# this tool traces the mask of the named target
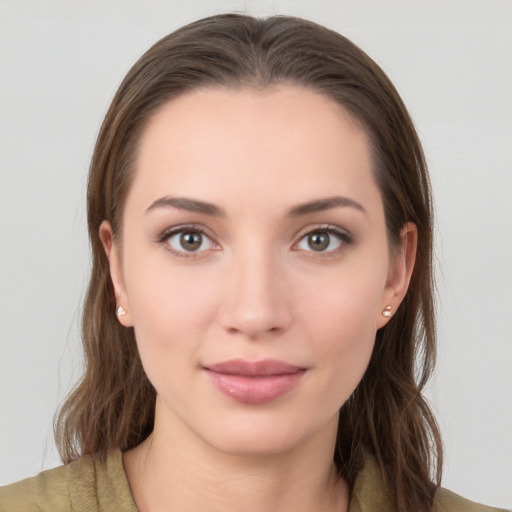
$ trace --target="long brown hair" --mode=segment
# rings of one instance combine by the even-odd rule
[[[115,236],[119,231],[124,199],[129,188],[141,133],[158,108],[173,97],[202,86],[266,88],[282,82],[307,87],[334,99],[360,121],[371,138],[375,175],[383,198],[390,250],[397,246],[404,223],[413,221],[418,229],[417,260],[406,297],[389,323],[377,332],[375,348],[367,370],[360,384],[341,410],[335,460],[341,475],[352,484],[368,453],[372,454],[392,487],[397,511],[429,511],[441,477],[442,451],[440,435],[432,413],[421,394],[434,366],[436,344],[433,299],[432,254],[432,212],[429,182],[423,152],[410,117],[394,86],[375,62],[350,41],[333,31],[305,20],[281,16],[259,19],[243,15],[227,14],[203,19],[180,29],[159,41],[133,66],[117,91],[101,128],[91,162],[88,189],[88,220],[92,251],[92,273],[84,309],[82,329],[86,371],[56,418],[56,440],[64,463],[85,454],[104,459],[111,448],[127,450],[141,443],[152,432],[156,393],[142,369],[133,330],[122,327],[114,316],[115,300],[106,257],[99,238],[99,224],[105,219],[111,223]]]

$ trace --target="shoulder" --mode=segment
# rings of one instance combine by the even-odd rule
[[[392,487],[386,477],[380,470],[373,456],[367,455],[365,459],[364,466],[357,477],[352,490],[352,495],[349,510],[349,512],[392,512],[395,508],[393,502]],[[439,488],[435,496],[432,512],[506,512],[505,510],[481,505],[466,499],[444,488]]]
[[[440,488],[437,492],[434,502],[433,512],[505,512],[504,509],[495,508],[482,505],[466,499],[460,496],[455,493],[444,488]]]
[[[0,512],[57,512],[86,510],[96,511],[136,512],[136,508],[132,499],[122,462],[122,453],[118,450],[111,453],[106,461],[102,462],[89,457],[82,457],[66,465],[45,471],[34,477],[0,488]]]
[[[52,510],[59,511],[70,510],[69,492],[67,482],[65,465],[49,470],[45,471],[34,477],[26,479],[4,487],[0,487],[0,512],[22,511],[27,512],[43,510]]]

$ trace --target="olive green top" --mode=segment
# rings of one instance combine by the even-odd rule
[[[67,465],[45,471],[34,477],[0,488],[0,512],[138,512],[130,491],[123,465],[121,450],[116,450],[111,453],[105,462],[95,461],[88,457],[83,457]],[[356,480],[348,512],[393,512],[389,489],[385,484],[374,461],[369,459]],[[445,489],[440,489],[436,496],[433,512],[490,512],[499,510],[471,502]]]

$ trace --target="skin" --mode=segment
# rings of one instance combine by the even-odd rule
[[[390,256],[381,196],[373,175],[367,133],[340,106],[318,93],[295,86],[283,85],[263,91],[248,90],[199,89],[170,101],[157,112],[143,134],[134,177],[124,208],[122,233],[114,240],[108,221],[101,224],[100,235],[109,259],[117,301],[127,312],[118,319],[124,326],[133,326],[145,371],[157,392],[155,431],[144,443],[123,455],[127,476],[138,508],[143,511],[184,510],[299,511],[348,509],[349,492],[344,481],[336,477],[333,459],[339,409],[358,385],[369,362],[377,330],[390,320],[381,314],[387,304],[394,312],[406,293],[414,261],[416,242],[415,225],[406,225],[401,247]],[[306,369],[302,378],[292,390],[267,404],[243,404],[220,392],[205,374],[204,366],[232,359],[251,360],[276,359]],[[223,210],[223,215],[189,211],[157,201],[168,197],[200,200]],[[205,230],[199,249],[186,251],[180,243],[180,234],[168,230],[191,227]],[[297,206],[340,195],[350,201],[313,211],[297,211]],[[315,251],[306,234],[313,232],[329,242],[328,247]],[[325,229],[340,229],[341,236]]]

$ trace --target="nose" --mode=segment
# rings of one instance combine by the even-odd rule
[[[286,272],[275,258],[261,251],[235,259],[229,270],[229,276],[226,283],[224,299],[220,314],[220,320],[224,329],[231,333],[243,335],[251,339],[261,339],[284,331],[289,327],[291,320],[291,298],[286,286]]]

